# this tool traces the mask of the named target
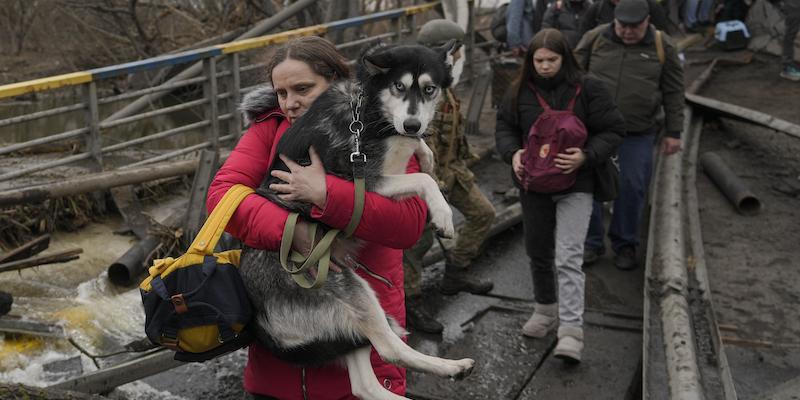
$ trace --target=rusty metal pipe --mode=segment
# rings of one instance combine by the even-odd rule
[[[145,238],[137,243],[117,260],[109,266],[108,271],[109,280],[114,284],[120,286],[127,286],[135,278],[144,272],[149,268],[147,256],[160,244],[160,240],[158,236],[148,234]],[[175,211],[162,222],[163,225],[170,226],[174,224],[182,218],[184,213],[180,211]]]
[[[136,277],[145,271],[149,267],[144,264],[146,256],[151,252],[159,245],[160,241],[157,236],[149,235],[145,239],[138,242],[117,260],[109,266],[108,271],[109,280],[114,284],[120,286],[127,286]]]
[[[700,162],[705,171],[717,186],[734,205],[739,213],[748,216],[757,214],[760,210],[761,206],[760,200],[749,190],[737,175],[732,172],[728,166],[716,153],[711,152],[707,152],[701,156]]]

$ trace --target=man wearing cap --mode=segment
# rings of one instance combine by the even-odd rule
[[[668,36],[650,26],[649,6],[647,0],[620,0],[614,11],[614,22],[600,25],[586,33],[576,47],[575,56],[589,73],[602,79],[610,88],[617,105],[625,117],[627,137],[618,150],[621,179],[621,186],[613,206],[613,215],[608,233],[615,255],[614,264],[618,269],[631,270],[636,268],[636,247],[638,243],[639,221],[644,208],[653,168],[653,148],[659,129],[656,119],[663,110],[666,132],[660,146],[665,155],[675,154],[681,147],[680,135],[684,118],[684,93],[683,68],[678,57],[677,49]],[[584,264],[590,264],[605,252],[604,241],[603,205],[596,201],[585,245]]]
[[[466,161],[478,157],[471,153],[463,128],[464,118],[460,110],[460,103],[454,96],[452,90],[447,88],[441,97],[434,119],[429,126],[430,136],[425,139],[435,156],[434,178],[439,184],[440,189],[446,194],[450,204],[464,215],[465,221],[459,232],[454,245],[446,255],[445,273],[439,284],[440,291],[446,295],[453,295],[463,291],[475,294],[485,294],[492,290],[493,282],[487,278],[476,278],[469,273],[468,267],[476,256],[495,217],[494,207],[474,182],[474,176],[467,166]],[[433,231],[429,227],[423,233],[417,244],[404,252],[404,287],[406,295],[407,323],[418,330],[430,333],[441,333],[444,327],[430,315],[424,306],[420,288],[423,256],[432,246],[434,239]],[[440,45],[452,39],[463,40],[465,33],[455,22],[438,18],[423,25],[417,37],[418,43],[428,47]],[[454,55],[454,63],[461,57],[460,49]]]

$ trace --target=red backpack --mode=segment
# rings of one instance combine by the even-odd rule
[[[559,153],[564,153],[566,148],[575,147],[583,148],[587,138],[587,129],[581,120],[574,114],[573,109],[581,89],[578,85],[575,95],[566,110],[552,110],[542,97],[536,91],[532,83],[528,82],[538,99],[544,111],[533,124],[529,132],[522,157],[524,168],[521,184],[527,189],[539,193],[554,193],[567,189],[575,183],[577,176],[577,171],[565,175],[562,170],[555,166],[555,156]]]

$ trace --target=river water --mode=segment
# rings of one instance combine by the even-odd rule
[[[14,298],[11,315],[54,320],[64,327],[66,333],[85,353],[65,339],[35,337],[22,335],[0,334],[0,382],[17,383],[40,387],[46,387],[76,376],[98,370],[97,366],[90,356],[100,356],[124,351],[124,345],[144,338],[145,315],[137,285],[145,276],[136,277],[130,285],[123,287],[115,286],[108,278],[107,268],[137,242],[136,236],[117,234],[127,230],[124,219],[110,212],[101,223],[92,223],[78,232],[56,232],[51,235],[51,245],[42,254],[80,247],[83,251],[78,259],[65,263],[44,265],[15,272],[0,273],[0,290],[11,293]],[[140,381],[117,388],[126,398],[135,400],[170,398],[169,394],[150,388]],[[145,205],[146,210],[158,220],[163,220],[173,206],[167,198],[162,203]],[[94,358],[101,368],[114,365],[138,354],[124,353],[113,357]]]

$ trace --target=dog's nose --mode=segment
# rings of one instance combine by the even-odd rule
[[[403,127],[406,133],[416,133],[420,130],[421,126],[421,122],[419,120],[415,119],[409,119],[405,121],[404,122]]]

